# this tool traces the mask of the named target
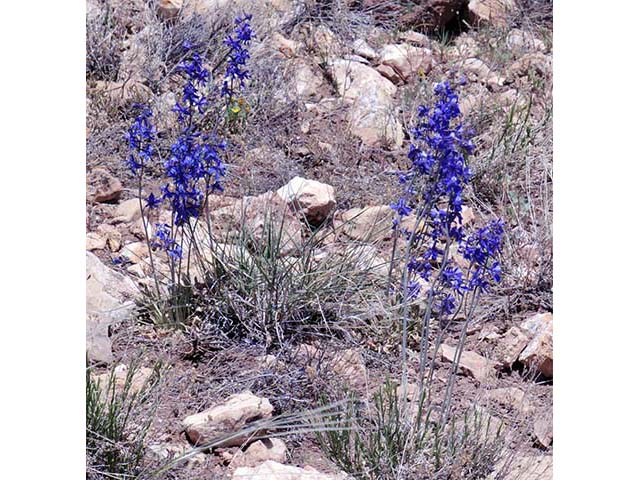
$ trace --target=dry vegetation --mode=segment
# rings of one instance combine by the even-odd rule
[[[180,84],[176,72],[185,39],[200,44],[209,64],[225,61],[222,44],[242,6],[253,13],[256,38],[251,47],[251,80],[244,97],[250,108],[230,131],[224,196],[239,198],[278,189],[297,175],[335,186],[337,214],[319,226],[310,226],[298,248],[295,265],[279,254],[282,240],[277,228],[259,240],[243,233],[233,240],[247,255],[226,251],[210,267],[215,282],[199,284],[177,303],[185,307],[179,320],[166,323],[157,298],[141,297],[137,313],[110,331],[115,361],[112,366],[90,365],[91,374],[109,372],[118,364],[131,365],[125,391],[104,397],[88,374],[88,440],[87,478],[231,478],[233,470],[220,452],[176,460],[152,454],[148,446],[167,443],[187,445],[180,421],[244,390],[268,399],[275,408],[267,430],[287,442],[289,464],[310,465],[327,474],[362,467],[356,478],[515,479],[521,459],[552,454],[553,446],[539,446],[533,433],[535,420],[552,409],[552,382],[516,361],[485,382],[457,372],[453,400],[456,422],[434,430],[428,422],[414,428],[422,412],[404,415],[396,386],[400,383],[401,328],[397,309],[385,293],[388,280],[369,265],[362,268],[363,253],[339,231],[338,213],[350,208],[391,204],[399,193],[395,171],[408,167],[407,152],[417,105],[430,103],[433,83],[460,72],[468,48],[504,81],[497,85],[470,78],[459,92],[466,120],[476,131],[477,154],[470,160],[475,176],[466,196],[478,226],[497,216],[506,220],[502,283],[482,298],[464,347],[492,359],[503,334],[535,312],[553,312],[552,197],[552,24],[550,0],[519,0],[504,26],[470,26],[463,16],[427,33],[434,69],[401,85],[396,96],[398,115],[406,135],[400,149],[367,145],[345,127],[347,106],[342,103],[326,66],[330,56],[350,55],[354,39],[365,39],[375,49],[400,40],[402,32],[422,27],[403,14],[407,1],[305,1],[300,8],[275,13],[261,2],[232,2],[212,15],[191,14],[185,7],[177,17],[165,20],[153,0],[90,0],[87,5],[87,173],[98,167],[106,169],[125,187],[120,201],[136,197],[137,185],[122,161],[128,156],[124,135],[132,120],[134,102],[150,103],[158,122],[160,150],[169,151],[176,119],[170,111]],[[538,54],[509,44],[509,33],[516,27],[542,41],[542,60],[522,63],[522,57]],[[296,95],[295,74],[303,62],[323,80],[311,96]],[[87,202],[87,226],[91,232],[114,216],[114,204]],[[491,399],[486,392],[513,386],[525,392],[530,410]],[[336,370],[336,359],[343,352],[357,352],[367,380]],[[433,396],[443,400],[451,365],[439,361],[434,363]],[[419,326],[409,331],[409,373],[418,375]],[[130,383],[139,366],[155,367],[153,379],[134,395]],[[125,266],[112,264],[122,253],[105,247],[94,252],[107,265],[130,276]],[[311,32],[321,26],[334,33],[330,54],[314,41]],[[279,51],[274,31],[301,45],[293,59]],[[143,190],[158,192],[163,170],[160,165],[148,172]],[[444,333],[448,345],[461,341],[463,322],[455,322]],[[141,236],[129,225],[119,225],[122,245]],[[335,107],[315,114],[307,105],[335,97]],[[364,242],[386,255],[391,247],[390,237]],[[498,434],[486,420],[489,414],[503,423]],[[340,255],[318,256],[329,245],[336,245]],[[314,354],[299,353],[311,344]],[[329,405],[332,411],[313,410]]]

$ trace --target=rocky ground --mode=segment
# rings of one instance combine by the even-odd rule
[[[268,420],[317,408],[322,398],[338,401],[347,389],[366,403],[386,380],[400,381],[399,337],[367,282],[321,311],[336,327],[291,328],[276,339],[258,328],[210,330],[207,304],[182,329],[161,325],[139,304],[144,290],[153,287],[135,181],[122,163],[127,154],[123,136],[131,120],[131,103],[147,101],[161,120],[159,138],[176,123],[169,111],[174,100],[176,49],[184,39],[199,35],[213,51],[229,29],[229,21],[241,10],[253,13],[256,38],[250,48],[252,81],[246,92],[247,112],[240,127],[230,133],[229,168],[224,193],[208,201],[221,246],[229,240],[225,235],[246,228],[263,237],[265,212],[280,214],[286,240],[278,246],[280,258],[298,261],[294,245],[314,239],[313,262],[328,269],[357,257],[356,266],[373,286],[386,278],[392,249],[390,204],[400,193],[394,172],[406,167],[411,127],[419,104],[428,104],[434,82],[465,76],[467,81],[459,90],[461,109],[477,133],[478,152],[470,161],[475,174],[463,222],[477,226],[498,215],[507,222],[502,283],[483,299],[464,346],[455,391],[455,411],[461,414],[473,406],[506,427],[504,451],[484,478],[551,478],[553,385],[552,316],[552,47],[551,2],[498,0],[440,0],[416,2],[412,9],[400,1],[306,1],[274,0],[255,2],[156,0],[87,1],[87,344],[91,375],[105,383],[111,370],[122,385],[132,364],[142,364],[133,379],[134,390],[154,375],[154,365],[162,365],[151,395],[133,421],[152,420],[144,442],[144,476],[194,447],[264,420],[266,427],[261,440],[243,434],[168,467],[157,478],[318,479],[349,478],[320,448],[313,434],[277,430]],[[460,332],[454,324],[436,358],[434,390],[443,390]],[[161,169],[149,173],[142,186],[144,194],[160,191]],[[416,338],[409,340],[411,381],[417,380]],[[88,459],[88,477],[106,479]],[[464,470],[441,478],[466,478]]]

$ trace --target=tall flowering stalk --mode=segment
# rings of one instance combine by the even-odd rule
[[[184,80],[181,94],[173,108],[178,117],[179,133],[168,154],[162,161],[167,182],[162,186],[160,198],[151,193],[145,200],[139,199],[155,283],[159,294],[160,289],[153,261],[152,247],[167,252],[171,277],[170,289],[179,288],[184,272],[188,278],[191,249],[197,225],[204,205],[206,211],[208,204],[208,196],[214,192],[223,190],[222,182],[226,171],[226,166],[222,159],[227,145],[213,133],[206,133],[201,130],[202,118],[212,106],[207,94],[214,89],[212,83],[213,74],[205,66],[205,62],[196,45],[186,41],[183,45],[186,59],[178,65],[177,70]],[[243,89],[249,74],[245,67],[249,55],[246,48],[253,35],[250,25],[251,15],[246,15],[236,19],[234,32],[224,43],[230,47],[221,93],[231,101],[235,92]],[[152,114],[150,108],[139,106],[140,111],[126,135],[131,152],[126,162],[133,173],[138,179],[139,197],[141,197],[144,166],[160,157],[154,146],[156,139],[156,131],[152,123]],[[158,223],[150,239],[145,212],[156,209],[166,203],[171,209],[171,223]],[[210,239],[213,243],[208,212],[206,216]],[[186,255],[186,268],[183,273],[183,260]]]
[[[232,35],[227,36],[224,43],[230,48],[229,52],[226,58],[226,68],[221,93],[226,102],[228,117],[235,118],[242,110],[246,105],[243,98],[239,96],[240,92],[245,88],[246,82],[250,77],[249,71],[246,67],[246,63],[250,56],[248,51],[248,47],[254,35],[250,24],[252,16],[248,14],[235,19],[235,27]]]
[[[227,60],[225,76],[221,90],[221,95],[231,101],[234,97],[234,93],[240,91],[244,88],[246,80],[249,78],[249,73],[246,67],[246,63],[250,56],[247,48],[254,35],[250,23],[253,16],[248,14],[235,19],[235,28],[233,34],[228,36],[224,42],[230,49]]]
[[[150,242],[148,225],[145,215],[145,210],[149,210],[157,207],[159,200],[151,193],[147,199],[146,204],[144,206],[141,194],[145,167],[152,162],[156,154],[154,143],[156,140],[156,129],[152,122],[152,111],[146,106],[137,104],[133,107],[139,112],[125,136],[130,152],[126,162],[129,169],[136,178],[138,183],[138,196],[144,231],[149,254],[151,267],[157,294],[160,295],[160,288],[153,260],[152,247],[152,243]]]
[[[465,159],[475,151],[470,132],[459,119],[461,115],[456,93],[448,81],[434,86],[435,104],[430,108],[423,106],[418,107],[418,123],[412,131],[413,141],[409,149],[410,170],[399,173],[399,181],[403,188],[401,197],[390,206],[396,213],[394,224],[396,243],[401,235],[406,241],[404,260],[401,264],[402,331],[403,385],[407,383],[407,344],[409,305],[420,294],[427,301],[422,320],[420,355],[420,388],[424,388],[427,363],[427,354],[432,318],[439,320],[435,346],[436,352],[441,344],[447,325],[463,311],[466,317],[454,364],[456,370],[467,329],[480,294],[487,291],[491,283],[500,281],[500,269],[498,258],[504,226],[500,220],[469,234],[462,227],[463,193],[473,175]],[[435,362],[434,353],[426,385],[430,384]],[[448,400],[452,389],[452,382],[447,388]],[[445,420],[449,404],[442,412]]]

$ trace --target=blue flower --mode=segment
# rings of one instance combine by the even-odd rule
[[[131,152],[126,161],[127,165],[133,174],[137,174],[144,164],[152,159],[155,154],[153,145],[156,139],[156,131],[154,126],[151,121],[152,113],[148,107],[137,104],[133,108],[141,111],[137,116],[125,135],[125,137]]]
[[[447,81],[435,85],[434,92],[435,100],[432,106],[420,105],[417,110],[418,123],[412,130],[413,140],[409,147],[410,170],[399,173],[400,183],[403,187],[402,196],[390,206],[397,214],[394,225],[399,224],[399,219],[415,210],[418,217],[415,224],[420,227],[407,235],[407,239],[414,238],[414,245],[420,245],[419,251],[414,251],[406,266],[411,283],[416,275],[434,284],[429,291],[433,294],[435,311],[442,315],[449,315],[456,309],[457,299],[462,299],[467,292],[473,289],[487,290],[491,282],[499,282],[501,278],[500,264],[497,260],[504,226],[502,222],[497,221],[467,237],[465,230],[461,225],[464,202],[464,191],[471,179],[472,173],[465,158],[475,150],[471,130],[465,127],[460,119],[461,113],[456,92]],[[455,243],[459,251],[470,263],[470,271],[466,274],[451,262],[451,253]]]
[[[175,226],[181,227],[188,223],[190,219],[197,218],[206,195],[214,191],[222,191],[222,178],[227,170],[221,158],[221,154],[226,148],[226,142],[217,140],[213,135],[205,135],[194,128],[196,115],[203,114],[207,103],[204,93],[211,77],[210,73],[203,67],[202,58],[192,43],[186,41],[185,46],[190,59],[180,64],[179,70],[185,77],[182,100],[177,102],[174,108],[183,126],[181,133],[171,147],[171,152],[165,161],[164,168],[168,182],[162,189],[162,199],[168,201],[172,210]]]
[[[154,209],[158,207],[162,202],[162,198],[157,198],[152,192],[148,197],[146,201],[146,206],[150,209]]]
[[[401,197],[396,203],[392,203],[390,206],[392,210],[396,211],[399,216],[407,216],[411,214],[412,210],[407,204],[405,199]]]
[[[150,245],[155,248],[160,248],[167,252],[168,255],[174,260],[182,258],[182,249],[173,238],[171,228],[166,224],[156,224],[156,231],[154,236],[155,241]]]
[[[243,89],[245,85],[245,81],[249,78],[249,72],[244,68],[248,59],[250,58],[247,47],[254,36],[250,23],[252,18],[250,14],[235,19],[235,28],[233,34],[228,36],[224,42],[230,49],[227,59],[226,71],[221,90],[221,95],[230,99],[233,97],[235,92]]]

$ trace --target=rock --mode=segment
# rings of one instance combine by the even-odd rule
[[[301,50],[303,46],[302,43],[296,41],[285,37],[281,34],[279,32],[275,32],[271,38],[273,45],[278,51],[287,57],[291,58],[296,56]]]
[[[318,115],[327,115],[332,113],[341,108],[342,100],[335,98],[322,98],[319,102],[315,103],[305,103],[305,107],[307,111],[312,112]]]
[[[398,37],[402,41],[422,47],[427,47],[429,44],[429,38],[425,35],[411,30],[405,31],[400,33]]]
[[[534,412],[534,408],[526,396],[525,392],[516,387],[507,387],[505,388],[501,388],[489,390],[486,393],[488,399],[495,401],[504,406],[513,408],[526,415]]]
[[[392,67],[401,78],[405,81],[418,74],[425,75],[429,73],[432,67],[432,58],[431,51],[425,48],[421,48],[405,44],[397,44],[395,45],[385,45],[380,52],[379,59],[381,64]]]
[[[265,242],[270,231],[274,237],[279,237],[280,255],[288,255],[295,251],[302,243],[302,225],[295,215],[291,211],[285,201],[277,194],[273,192],[267,192],[258,196],[250,196],[238,199],[231,205],[216,209],[211,212],[212,225],[214,228],[213,235],[225,241],[229,238],[241,236],[243,231],[248,234],[257,242]]]
[[[236,469],[233,474],[232,480],[322,480],[340,480],[342,476],[324,474],[309,466],[303,468],[292,466],[284,465],[275,461],[269,460],[255,467],[241,467]]]
[[[397,85],[403,83],[403,78],[390,66],[383,64],[376,66],[376,70],[384,77],[391,81]]]
[[[503,27],[507,25],[509,15],[514,10],[515,6],[514,0],[471,0],[468,5],[469,15],[472,25],[478,26],[484,24],[489,24],[498,27]]]
[[[196,14],[205,16],[214,14],[216,10],[220,9],[231,3],[231,0],[157,0],[157,9],[160,16],[166,20],[174,19],[178,17],[181,13],[186,17]]]
[[[149,263],[149,251],[146,242],[133,242],[124,246],[121,252],[120,251],[120,256],[123,257],[133,264],[144,263]]]
[[[474,111],[480,108],[484,101],[486,97],[482,95],[465,95],[461,97],[459,103],[460,110],[463,116],[468,116]]]
[[[460,357],[459,368],[463,374],[471,376],[478,381],[484,381],[495,375],[497,363],[490,360],[474,352],[463,350]],[[449,362],[453,363],[456,351],[456,347],[454,347],[443,344],[440,348],[440,353],[443,359]]]
[[[506,40],[507,46],[510,49],[516,51],[535,51],[545,53],[546,51],[546,46],[544,42],[536,37],[533,33],[524,31],[519,29],[512,29],[509,33]]]
[[[356,245],[348,245],[345,253],[347,258],[353,258],[357,259],[356,263],[356,267],[363,271],[368,272],[383,277],[387,277],[389,273],[390,261],[387,260],[379,255],[375,247],[368,245]]]
[[[146,367],[139,367],[132,376],[129,389],[130,394],[133,394],[141,392],[153,374],[153,369]],[[115,392],[122,392],[124,388],[129,371],[129,367],[123,363],[114,368],[113,375],[113,382],[115,385]],[[107,389],[111,375],[111,373],[103,373],[105,374],[95,375],[94,378],[100,385],[103,390],[103,394],[107,394]]]
[[[539,52],[525,54],[521,57],[508,68],[506,76],[508,81],[513,81],[520,77],[535,75],[542,78],[550,78],[552,75],[553,67],[551,57]]]
[[[353,52],[357,55],[363,57],[367,59],[372,60],[377,59],[378,55],[374,49],[363,39],[355,39],[352,45]]]
[[[306,47],[322,56],[320,57],[329,58],[336,55],[340,49],[340,44],[335,34],[327,27],[323,25],[309,27],[305,39]]]
[[[122,82],[134,82],[146,84],[150,81],[159,81],[162,74],[158,62],[153,62],[151,56],[149,49],[149,45],[154,45],[162,35],[161,26],[156,22],[147,24],[140,30],[129,36],[122,43],[122,55],[117,77],[117,81]]]
[[[345,60],[353,62],[361,63],[366,65],[370,65],[370,61],[365,58],[358,55],[352,54],[348,54],[343,57]]]
[[[123,191],[123,187],[120,181],[112,175],[105,169],[101,168],[94,168],[87,176],[87,192],[89,201],[96,203],[104,203],[117,201],[120,197]]]
[[[110,269],[101,262],[94,254],[87,252],[86,257],[86,344],[90,361],[102,363],[110,363],[113,359],[109,334],[109,327],[121,322],[131,314],[135,305],[133,300],[139,292],[132,280],[117,272]]]
[[[498,102],[502,107],[506,114],[507,113],[515,108],[516,113],[520,109],[525,109],[528,103],[527,99],[523,96],[519,96],[517,90],[513,89],[511,89],[501,92],[498,96]]]
[[[396,395],[398,399],[402,399],[403,393],[404,395],[406,391],[407,402],[418,402],[420,399],[420,390],[419,385],[412,383],[407,383],[406,390],[401,384],[396,387]]]
[[[259,440],[253,443],[243,452],[239,452],[230,463],[230,467],[254,467],[266,461],[285,462],[287,454],[287,448],[285,442],[277,438],[265,439]]]
[[[178,16],[183,5],[184,0],[157,0],[157,9],[160,16],[165,19],[172,19]]]
[[[140,204],[139,199],[135,198],[124,201],[119,204],[114,213],[113,223],[132,223],[142,218],[142,214],[140,208]]]
[[[97,227],[96,232],[101,238],[105,239],[107,246],[111,252],[116,252],[120,250],[121,246],[121,242],[122,236],[118,229],[111,225],[107,224],[102,224]]]
[[[256,421],[271,418],[273,408],[268,399],[256,397],[250,391],[230,396],[223,404],[217,405],[203,412],[185,418],[182,423],[189,441],[196,446],[201,446],[220,439],[224,436],[237,435],[218,442],[215,447],[239,446],[245,443],[252,435],[256,435],[256,431],[252,431],[242,434],[237,433]]]
[[[397,89],[393,83],[380,75],[374,68],[358,63],[350,62],[344,59],[338,59],[329,62],[329,72],[337,87],[338,92],[350,107],[347,118],[352,133],[362,139],[364,144],[372,147],[387,145],[395,149],[401,146],[404,136],[401,123],[396,117],[393,99]]]
[[[129,265],[126,269],[129,273],[141,279],[143,279],[147,277],[147,273],[144,268],[142,264],[132,264],[134,265]]]
[[[447,49],[447,57],[452,60],[459,59],[464,59],[477,57],[480,51],[477,41],[472,37],[465,33],[456,38],[454,45]]]
[[[336,206],[336,202],[334,190],[332,186],[314,180],[310,180],[296,176],[284,186],[277,190],[277,195],[295,212],[301,213],[307,220],[311,224],[318,224],[322,223]]]
[[[337,214],[334,223],[336,229],[352,239],[360,241],[375,242],[384,239],[391,238],[393,234],[392,227],[392,223],[395,216],[394,211],[387,205],[380,206],[371,206],[363,208],[355,208],[344,211]]]
[[[474,212],[472,208],[465,205],[462,206],[461,214],[462,218],[461,222],[456,221],[456,223],[460,223],[461,226],[468,226],[474,222],[475,220],[475,216]]]
[[[295,70],[293,77],[294,87],[296,94],[300,97],[304,99],[316,96],[319,96],[319,91],[324,84],[324,80],[322,75],[302,60],[298,61],[294,62],[293,67]]]
[[[505,78],[497,75],[496,73],[492,72],[488,66],[478,58],[468,58],[462,62],[462,69],[469,80],[473,82],[477,81],[488,86],[489,87],[494,89],[505,84]]]
[[[517,361],[521,353],[526,347],[529,341],[529,336],[524,333],[520,328],[514,326],[509,329],[501,338],[497,346],[495,354],[496,360],[506,367],[511,368],[513,364]]]
[[[96,232],[88,232],[86,235],[86,250],[90,251],[95,250],[100,250],[105,248],[107,244],[106,239],[101,236]]]
[[[553,318],[551,313],[543,313],[532,316],[523,322],[522,328],[533,336],[525,349],[519,354],[519,359],[525,366],[535,369],[544,376],[549,378],[553,378]]]
[[[96,81],[94,85],[94,90],[108,96],[111,101],[117,104],[133,101],[144,102],[148,101],[153,95],[152,90],[139,80],[133,79],[134,80],[123,82],[116,82]]]
[[[553,439],[553,428],[552,409],[539,414],[534,422],[534,434],[537,444],[546,449],[551,446]]]
[[[166,443],[162,444],[158,444],[150,445],[146,448],[159,460],[164,461],[177,458],[178,457],[188,453],[192,448],[188,445],[179,444],[181,445]],[[198,465],[204,464],[208,457],[203,453],[197,453],[189,458],[187,461],[187,465],[191,467]]]
[[[553,476],[552,455],[545,455],[543,456],[521,456],[513,459],[509,458],[498,462],[493,472],[486,480],[552,480]]]

